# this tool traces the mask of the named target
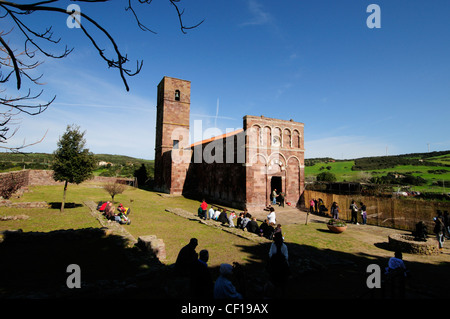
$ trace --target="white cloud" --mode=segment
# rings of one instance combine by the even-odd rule
[[[273,19],[270,13],[266,11],[263,7],[258,1],[254,0],[249,0],[248,3],[248,7],[252,16],[251,20],[245,22],[240,25],[241,26],[258,25],[263,25],[272,22]]]

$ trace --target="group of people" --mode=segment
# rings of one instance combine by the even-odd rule
[[[203,248],[198,254],[195,249],[198,245],[198,238],[191,238],[189,243],[180,250],[175,263],[175,271],[177,275],[189,278],[191,297],[194,299],[243,299],[243,294],[238,291],[234,283],[239,271],[240,266],[237,262],[232,264],[226,263],[222,263],[219,268],[219,277],[214,282],[208,266],[209,256],[209,251]],[[288,258],[288,250],[283,241],[283,237],[281,231],[276,234],[268,252],[269,260],[268,268],[272,286],[279,289],[283,292],[287,283],[287,279],[290,274]]]
[[[116,208],[111,201],[106,201],[106,202],[102,202],[97,206],[97,210],[103,213],[104,216],[109,220],[115,221],[121,224],[130,224],[131,222],[129,216],[131,212],[131,208],[127,207],[124,207],[120,202],[117,208],[117,212],[116,213]]]
[[[277,204],[282,207],[284,207],[285,201],[285,194],[284,192],[280,192],[278,193],[276,188],[274,188],[271,193],[272,203],[273,205],[277,205]],[[287,204],[290,205],[290,203]]]
[[[224,226],[226,225],[256,234],[262,237],[272,240],[275,233],[281,231],[281,225],[276,223],[276,215],[274,207],[269,207],[269,213],[264,221],[258,225],[257,219],[246,210],[237,215],[235,211],[227,211],[226,209],[212,206],[211,204],[208,210],[208,205],[204,199],[198,209],[198,217],[206,220],[209,219],[218,221]]]
[[[226,263],[220,264],[220,275],[215,282],[214,282],[207,263],[209,259],[209,254],[208,250],[204,249],[197,253],[196,248],[198,245],[198,240],[195,238],[191,238],[189,243],[180,250],[175,263],[175,272],[179,275],[189,277],[190,283],[191,297],[194,299],[218,299],[242,299],[242,294],[238,293],[232,282],[233,266]]]
[[[361,201],[359,208],[353,199],[349,208],[351,212],[351,218],[350,222],[354,224],[359,225],[358,218],[358,212],[360,213],[362,222],[363,225],[367,224],[367,216],[366,205]],[[313,199],[310,200],[310,208],[309,212],[313,214],[313,212],[322,214],[328,210],[325,206],[323,200],[319,198],[319,200]],[[341,212],[340,208],[336,202],[333,202],[330,209],[330,213],[333,219],[339,219],[339,213]]]

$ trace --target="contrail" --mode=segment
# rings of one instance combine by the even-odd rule
[[[219,97],[217,100],[216,113],[214,127],[217,127],[216,122],[218,116],[219,108]]]

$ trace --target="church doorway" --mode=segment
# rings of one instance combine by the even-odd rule
[[[281,191],[282,193],[282,177],[280,176],[272,176],[271,179],[271,185],[270,198],[271,202],[273,201],[272,194],[274,190],[275,188],[278,195]]]

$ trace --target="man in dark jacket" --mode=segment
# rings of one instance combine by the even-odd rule
[[[259,234],[259,227],[256,221],[256,218],[254,217],[246,224],[247,231],[252,233]]]

